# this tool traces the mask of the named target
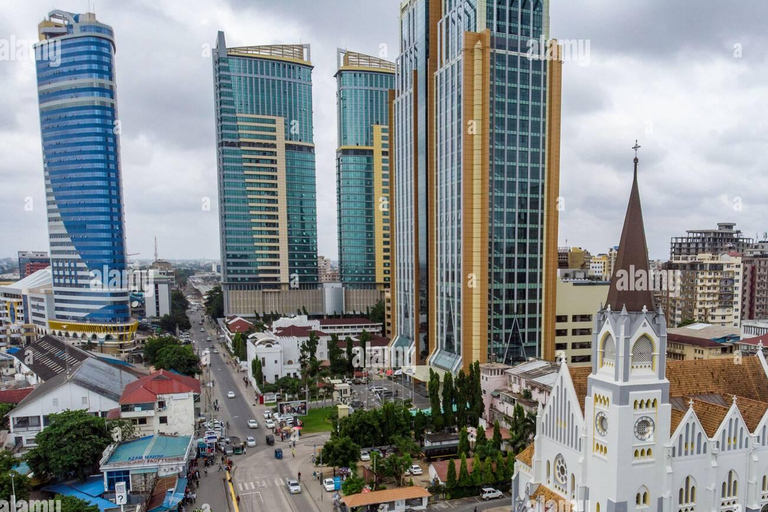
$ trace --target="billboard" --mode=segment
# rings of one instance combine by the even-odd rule
[[[282,415],[288,414],[291,415],[307,415],[307,400],[299,400],[297,401],[282,402],[278,403],[278,412]]]

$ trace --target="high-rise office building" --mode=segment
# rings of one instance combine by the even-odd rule
[[[401,6],[401,52],[397,62],[395,113],[395,203],[396,247],[395,313],[396,348],[417,343],[416,355],[429,354],[428,364],[454,372],[477,360],[485,362],[493,352],[496,360],[508,362],[530,356],[553,357],[557,256],[557,199],[559,187],[559,155],[561,63],[557,45],[549,40],[549,1],[545,0],[512,4],[501,0],[410,0]]]
[[[19,277],[22,279],[38,271],[50,266],[50,257],[46,251],[18,251]]]
[[[75,14],[54,9],[39,25],[40,41],[37,45],[36,63],[53,287],[56,320],[49,320],[49,328],[68,337],[104,341],[129,341],[138,325],[130,320],[122,196],[119,131],[115,75],[115,41],[112,28],[98,21],[93,13]]]
[[[377,285],[388,288],[391,278],[391,252],[392,248],[390,216],[390,145],[389,122],[390,91],[394,88],[395,64],[379,58],[339,49],[337,53],[338,70],[335,76],[337,80],[338,147],[336,152],[339,270],[342,283],[349,287]]]
[[[250,293],[266,290],[287,290],[318,285],[315,162],[312,108],[312,68],[309,45],[252,46],[227,48],[223,31],[219,32],[213,62],[215,94],[222,273],[225,313],[252,312]]]

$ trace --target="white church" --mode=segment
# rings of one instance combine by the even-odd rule
[[[661,308],[655,308],[652,291],[645,286],[620,286],[617,274],[625,271],[631,280],[648,277],[648,258],[637,179],[637,160],[635,156],[635,173],[612,282],[605,307],[596,315],[592,352],[593,367],[569,368],[563,363],[547,403],[539,406],[535,441],[518,456],[512,483],[512,511],[657,512],[768,512],[768,365],[761,349],[756,356],[733,359],[666,361],[666,323]]]

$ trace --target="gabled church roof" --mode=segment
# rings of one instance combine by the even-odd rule
[[[624,307],[629,311],[640,312],[644,306],[650,311],[655,311],[649,268],[648,254],[637,177],[638,157],[634,157],[634,177],[617,256],[607,300],[607,304],[615,311],[619,311]],[[645,281],[645,285],[636,290],[634,285],[638,278]],[[639,148],[636,143],[635,149]]]

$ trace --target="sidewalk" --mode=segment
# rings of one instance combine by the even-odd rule
[[[218,465],[208,468],[208,477],[204,476],[204,472],[202,470],[197,491],[197,502],[190,508],[188,505],[187,510],[194,510],[194,507],[202,508],[207,504],[211,512],[231,512],[229,505],[229,501],[226,494],[226,472],[217,472]]]

